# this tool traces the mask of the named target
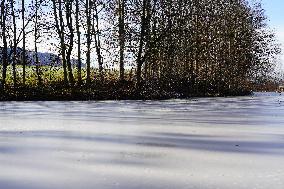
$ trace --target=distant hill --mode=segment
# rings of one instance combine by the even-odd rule
[[[62,65],[62,61],[60,56],[53,53],[49,53],[45,52],[46,53],[40,52],[38,52],[38,56],[39,62],[41,66],[60,66]],[[35,52],[33,51],[26,51],[27,63],[27,65],[36,65],[35,56]],[[22,57],[21,56],[22,52],[22,48],[17,48],[17,54],[18,60],[17,64],[20,65],[21,65],[22,60],[21,62]],[[11,48],[8,49],[9,64],[11,64],[13,55],[13,52]],[[71,62],[73,66],[75,66],[77,65],[77,61],[76,59],[72,59]],[[0,61],[2,56],[2,53],[0,53]],[[2,51],[2,47],[0,47],[0,52]],[[1,60],[0,62],[1,65],[2,63],[2,61]],[[82,64],[82,67],[84,67],[84,64]]]

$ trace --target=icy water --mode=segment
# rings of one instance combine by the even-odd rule
[[[284,94],[272,93],[257,93],[253,96],[225,98],[199,98],[187,100],[149,101],[65,102],[0,102],[0,189],[172,189],[284,189]]]

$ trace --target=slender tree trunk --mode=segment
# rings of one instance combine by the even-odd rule
[[[124,73],[125,72],[124,65],[124,60],[125,42],[125,0],[119,0],[119,34],[119,41],[120,51],[119,49],[120,58],[119,62],[120,68],[120,79],[122,82],[125,78]]]
[[[35,0],[35,20],[34,37],[35,53],[35,59],[36,67],[36,71],[38,83],[39,86],[43,85],[42,84],[42,80],[41,75],[40,64],[38,56],[38,49],[37,45],[38,33],[38,14],[39,4],[38,0]]]
[[[87,48],[86,57],[86,61],[87,71],[86,69],[87,74],[86,83],[89,84],[90,84],[91,80],[90,73],[90,68],[91,56],[90,58],[91,50],[91,13],[90,0],[86,0],[86,8],[85,6],[86,10],[87,24]]]
[[[200,18],[199,20],[200,14],[200,2],[198,1],[196,1],[196,10],[194,19],[195,25],[195,38],[194,59],[195,64],[194,79],[195,79],[194,82],[195,87],[194,89],[197,94],[199,93],[199,87],[200,71],[199,73],[200,65],[200,59],[199,61],[200,55],[200,37],[199,39],[200,31],[200,22],[199,24]]]
[[[22,0],[22,25],[23,41],[22,56],[23,75],[23,85],[25,85],[26,81],[26,38],[25,23],[25,0]]]
[[[152,33],[151,26],[151,18],[153,13],[154,15],[155,7],[155,1],[153,6],[151,9],[151,0],[147,0],[146,2],[145,13],[145,47],[143,60],[144,64],[144,76],[145,80],[147,80],[149,75],[150,75],[149,70],[150,72],[150,63],[153,63],[149,61],[148,61],[152,53],[152,47],[153,43],[152,38],[154,35],[150,35],[151,31]]]
[[[10,0],[11,10],[12,17],[13,23],[13,55],[12,62],[13,76],[13,80],[14,88],[18,87],[17,86],[17,80],[16,69],[17,53],[17,34],[16,17],[14,7],[14,0]]]
[[[71,55],[73,50],[74,42],[74,32],[72,16],[72,1],[68,1],[67,3],[66,1],[66,15],[67,25],[69,29],[69,46],[67,50],[66,57],[67,67],[68,69],[69,81],[72,87],[74,84],[74,78],[72,68],[71,59]]]
[[[142,71],[142,67],[143,63],[142,56],[144,44],[144,42],[146,31],[147,22],[146,21],[146,14],[147,0],[143,0],[142,10],[141,21],[140,28],[141,26],[139,40],[139,45],[137,59],[137,71],[136,75],[137,79],[137,82],[138,88],[141,84],[142,76],[141,78]]]
[[[79,85],[82,84],[82,68],[81,51],[81,36],[79,20],[79,0],[76,0],[76,12],[75,16],[76,22],[76,29],[78,44],[77,43],[77,48],[78,52],[77,50],[78,66],[77,64],[78,68],[77,74],[78,76],[78,81]]]
[[[56,0],[52,0],[53,4],[53,10],[54,14],[55,22],[56,29],[59,36],[60,41],[61,53],[63,66],[64,74],[64,80],[65,84],[68,84],[67,70],[66,61],[66,47],[65,43],[64,26],[63,20],[62,7],[62,1],[60,0],[57,2]],[[59,13],[57,15],[57,8]],[[58,2],[58,6],[56,5]]]
[[[3,0],[1,2],[1,18],[2,36],[3,47],[2,52],[2,67],[3,65],[2,72],[2,87],[1,85],[2,90],[5,90],[6,82],[7,71],[8,61],[8,54],[7,50],[8,46],[7,46],[6,23],[6,14],[7,16],[6,7],[6,2],[7,1]]]
[[[63,8],[62,5],[62,0],[59,0],[59,25],[60,29],[59,32],[61,44],[61,52],[63,65],[64,73],[64,79],[65,83],[68,83],[67,69],[66,52],[65,36],[64,29],[64,25],[62,9]],[[56,12],[56,9],[55,10]]]
[[[94,22],[97,22],[95,23],[97,24],[93,23],[93,30],[95,34],[95,44],[96,50],[98,61],[99,67],[99,71],[101,79],[103,78],[103,57],[101,53],[101,47],[100,32],[101,32],[99,28],[99,18],[97,6],[97,3],[94,3],[95,9]],[[96,24],[96,29],[95,27]]]

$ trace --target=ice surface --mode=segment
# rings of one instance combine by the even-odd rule
[[[0,102],[0,189],[129,189],[256,189],[284,189],[284,96],[274,93],[257,93],[253,96],[249,97],[215,98],[201,98],[186,100],[148,101],[64,102]]]

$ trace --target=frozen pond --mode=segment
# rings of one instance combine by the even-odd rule
[[[214,98],[200,98],[188,100],[150,101],[63,102],[0,102],[0,189],[218,189],[284,189],[284,94],[268,93],[258,93],[250,97]]]

